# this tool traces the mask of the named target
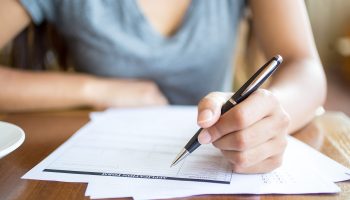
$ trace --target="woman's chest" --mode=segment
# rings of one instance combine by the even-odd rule
[[[63,9],[57,22],[68,42],[74,63],[79,70],[102,75],[137,77],[151,75],[159,75],[154,73],[156,71],[160,74],[168,74],[195,69],[202,70],[206,67],[215,67],[215,63],[231,58],[237,24],[241,13],[241,7],[239,3],[234,6],[226,4],[229,1],[219,1],[193,0],[185,12],[180,26],[174,34],[168,37],[157,31],[149,22],[145,14],[141,10],[136,0],[127,0],[123,1],[105,0],[95,1],[91,0],[77,1],[70,1],[61,1],[68,5],[59,6]]]
[[[192,0],[166,0],[168,1],[160,0],[136,0],[137,8],[144,16],[146,20],[152,28],[159,32],[159,34],[165,37],[169,37],[175,33],[180,27],[189,9]]]

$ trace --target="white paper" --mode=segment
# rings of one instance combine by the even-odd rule
[[[157,180],[147,181],[139,181],[127,179],[96,179],[89,183],[86,194],[92,198],[100,198],[127,197],[132,196],[136,199],[163,198],[169,198],[205,194],[268,194],[272,193],[277,194],[292,194],[315,193],[333,193],[341,191],[333,182],[329,177],[346,179],[350,179],[350,177],[343,172],[349,170],[330,159],[297,140],[289,136],[287,148],[285,152],[283,165],[278,169],[270,173],[265,174],[249,175],[233,174],[230,186],[224,185],[201,183],[196,183],[186,182],[179,184],[175,181],[161,181]],[[322,156],[308,157],[308,155],[314,155],[316,152]],[[315,165],[322,163],[316,171]],[[157,191],[151,193],[148,191]],[[344,174],[341,176],[338,174]]]
[[[213,182],[226,184],[230,183],[232,172],[229,164],[222,156],[219,150],[210,145],[203,146],[196,151],[185,161],[174,167],[170,168],[170,165],[174,157],[183,146],[184,141],[187,141],[198,128],[195,123],[196,115],[196,111],[191,107],[163,107],[159,108],[125,110],[91,121],[79,131],[73,138],[68,141],[42,162],[26,174],[23,178],[31,179],[69,181],[88,181],[98,176],[110,176],[136,178],[157,179],[168,179]]]
[[[323,154],[304,143],[296,139],[292,138],[288,143],[293,143],[293,150],[291,150],[294,154],[298,156],[299,164],[305,166],[309,166],[313,170],[317,171],[321,175],[330,180],[334,182],[344,181],[350,179],[350,169],[342,165]]]
[[[105,198],[128,197],[132,196],[136,199],[147,199],[170,198],[206,194],[292,194],[315,193],[333,193],[341,191],[335,184],[330,181],[324,180],[310,170],[300,169],[293,169],[289,170],[283,167],[267,174],[259,175],[248,175],[234,174],[230,185],[207,183],[182,182],[180,185],[178,181],[162,180],[140,180],[136,181],[131,179],[124,178],[112,179],[97,179],[89,183],[86,194],[92,198]],[[305,172],[299,174],[295,173],[301,171]]]
[[[209,145],[203,145],[177,166],[170,168],[169,166],[177,153],[190,138],[198,128],[196,124],[196,118],[197,112],[195,107],[186,107],[174,106],[170,107],[163,107],[132,109],[111,109],[104,112],[91,114],[91,121],[83,127],[67,141],[40,163],[22,177],[27,179],[50,180],[72,182],[90,182],[86,194],[94,198],[120,197],[131,196],[135,198],[164,198],[203,194],[259,194],[274,193],[287,194],[310,193],[329,193],[338,192],[339,188],[332,182],[350,179],[350,170],[297,140],[290,138],[282,167],[269,174],[259,175],[249,175],[233,174],[228,164],[217,149]]]

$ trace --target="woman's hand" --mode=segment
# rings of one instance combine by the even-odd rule
[[[287,144],[286,135],[290,120],[289,116],[284,110],[274,95],[267,90],[259,89],[242,102],[240,103],[220,117],[221,107],[233,94],[227,93],[213,92],[202,99],[198,106],[198,124],[204,128],[198,137],[200,143],[203,144],[213,143],[214,146],[221,150],[223,154],[232,165],[233,171],[239,173],[261,173],[268,172],[280,166],[282,162],[283,154]]]
[[[96,108],[119,107],[151,106],[164,105],[169,104],[166,98],[159,89],[156,83],[151,81],[143,80],[136,80],[116,79],[98,78],[93,80],[86,84],[85,91],[87,101],[89,105]]]

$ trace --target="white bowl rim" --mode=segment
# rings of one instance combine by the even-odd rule
[[[6,148],[2,150],[0,150],[0,159],[5,156],[7,155],[16,149],[24,142],[25,138],[25,134],[23,130],[23,129],[18,126],[8,122],[0,121],[0,124],[4,124],[5,125],[13,128],[16,129],[17,133],[21,134],[20,135],[19,139],[17,140],[12,144]]]

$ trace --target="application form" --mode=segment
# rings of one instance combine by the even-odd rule
[[[59,148],[59,155],[44,167],[43,172],[51,172],[67,174],[101,176],[109,176],[148,179],[159,179],[204,182],[208,182],[226,184],[230,183],[232,175],[230,164],[224,159],[219,150],[210,145],[204,145],[189,157],[177,166],[170,168],[171,163],[178,150],[182,148],[184,141],[188,140],[198,128],[195,121],[196,117],[196,113],[191,107],[141,109],[136,112],[122,111],[92,121],[83,128],[78,135],[67,142],[65,148]]]
[[[89,183],[85,195],[95,199],[97,198],[128,197],[132,196],[135,199],[152,199],[171,198],[205,194],[299,194],[322,193],[332,193],[339,192],[340,188],[332,182],[343,180],[349,180],[350,176],[348,175],[349,169],[325,156],[303,143],[291,137],[288,137],[288,145],[284,155],[284,161],[281,167],[269,173],[261,174],[237,174],[233,173],[230,185],[206,183],[200,183],[184,182],[180,184],[170,180],[135,180],[122,178],[114,179],[109,177],[105,178],[97,178]],[[152,194],[148,191],[157,191]]]

